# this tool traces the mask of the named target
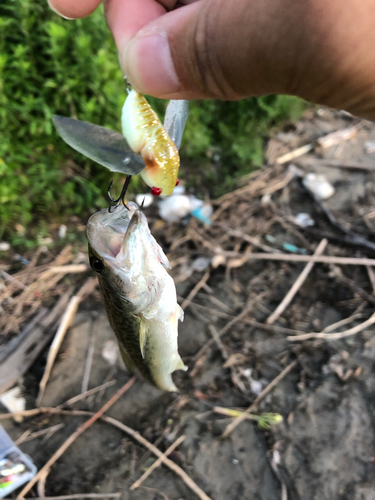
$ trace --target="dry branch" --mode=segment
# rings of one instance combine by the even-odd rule
[[[186,309],[199,291],[206,283],[207,282],[210,275],[210,271],[209,270],[205,272],[205,273],[201,279],[195,286],[191,291],[188,296],[184,301],[181,306],[181,308],[185,311]]]
[[[331,264],[348,265],[375,266],[375,259],[363,258],[338,257],[336,256],[315,256],[288,254],[277,253],[273,254],[269,253],[250,253],[246,255],[248,261],[255,260],[270,260],[292,262],[307,262]],[[243,254],[236,252],[228,252],[224,251],[223,255],[227,257],[242,257]]]
[[[93,291],[96,285],[96,279],[91,278],[83,285],[77,294],[72,297],[62,318],[60,325],[50,348],[44,373],[39,386],[39,392],[37,400],[37,405],[39,406],[43,397],[46,386],[55,360],[66,333],[73,321],[79,304],[83,297]]]
[[[164,458],[165,458],[173,452],[175,448],[176,448],[185,440],[186,436],[182,435],[164,452],[162,456],[158,458],[144,474],[130,487],[131,492],[132,491],[139,487],[147,478],[154,470],[162,464]]]
[[[229,424],[222,435],[222,439],[227,438],[240,423],[244,421],[247,417],[247,415],[255,411],[258,405],[264,398],[291,370],[297,366],[297,362],[296,360],[291,363],[274,379],[271,382],[261,393],[256,399],[252,405],[248,408],[238,417]]]
[[[38,472],[30,482],[26,484],[26,485],[18,495],[17,500],[23,499],[25,495],[34,485],[39,479],[45,475],[48,475],[49,471],[52,466],[63,454],[76,439],[84,432],[110,408],[135,382],[136,378],[133,376],[104,406],[73,433],[60,447],[47,462]]]
[[[279,305],[266,321],[267,324],[272,325],[277,319],[285,310],[293,299],[300,287],[301,287],[311,271],[314,265],[314,262],[309,262],[305,267]],[[318,246],[313,256],[321,255],[325,249],[329,240],[323,239]]]
[[[163,453],[151,443],[136,431],[117,420],[102,414],[99,419],[121,430],[152,452],[153,454],[162,459],[163,464],[165,465],[180,477],[187,486],[202,500],[212,500],[205,493],[185,472],[182,468],[166,457],[163,457]],[[45,407],[47,408],[39,408],[6,414],[0,414],[0,420],[3,419],[13,418],[22,414],[24,416],[33,416],[42,413],[59,414],[81,416],[91,416],[96,417],[99,412],[95,414],[91,412],[76,410],[65,410]],[[24,497],[18,497],[18,500]],[[107,404],[112,401],[113,397]]]
[[[359,325],[356,326],[343,332],[331,333],[320,332],[314,333],[309,333],[301,335],[294,336],[288,336],[286,340],[293,341],[298,341],[310,339],[315,339],[336,340],[354,335],[364,330],[369,327],[375,323],[375,312],[369,319]]]

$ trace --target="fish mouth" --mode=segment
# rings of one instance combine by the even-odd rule
[[[122,248],[129,226],[133,227],[142,224],[144,216],[136,203],[130,202],[126,206],[118,206],[115,211],[111,213],[106,209],[99,211],[90,218],[87,225],[87,235],[91,249],[102,258],[114,264],[121,264],[116,262],[117,258],[121,255]]]

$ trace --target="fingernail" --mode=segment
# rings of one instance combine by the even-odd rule
[[[157,34],[143,35],[133,38],[127,45],[120,59],[121,66],[123,71],[135,89],[142,93],[147,93],[156,96],[178,92],[180,89],[180,84],[174,66],[166,32]]]
[[[68,20],[72,20],[75,18],[70,18],[60,13],[55,7],[52,3],[51,0],[47,0],[48,2],[48,4],[52,11],[53,11],[61,17]]]

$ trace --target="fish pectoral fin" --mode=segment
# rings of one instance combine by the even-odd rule
[[[140,349],[143,359],[145,356],[145,348],[147,337],[148,327],[147,323],[143,320],[141,318],[140,322],[139,339]]]
[[[130,356],[125,349],[120,343],[119,345],[119,349],[124,362],[129,373],[131,375],[134,373],[135,369],[135,365]]]

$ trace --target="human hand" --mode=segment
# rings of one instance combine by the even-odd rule
[[[375,0],[302,0],[105,0],[106,17],[118,48],[120,63],[124,73],[136,90],[156,97],[172,99],[196,99],[207,98],[235,100],[251,96],[279,93],[296,95],[314,102],[349,111],[357,115],[375,119]],[[69,18],[85,17],[95,10],[101,0],[49,0],[52,9]]]

